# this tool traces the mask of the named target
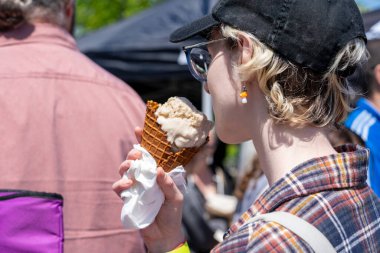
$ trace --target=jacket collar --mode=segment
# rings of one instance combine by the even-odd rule
[[[74,39],[68,32],[61,28],[57,26],[45,23],[37,23],[31,24],[27,23],[22,25],[17,28],[7,32],[0,33],[0,47],[16,45],[28,43],[51,44],[55,44],[73,49],[78,50]]]

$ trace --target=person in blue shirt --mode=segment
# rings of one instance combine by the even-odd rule
[[[357,101],[355,109],[350,113],[345,122],[345,126],[362,138],[365,145],[370,150],[369,175],[369,183],[377,195],[380,196],[380,39],[377,39],[368,41],[367,48],[370,54],[369,62],[364,66],[359,74],[359,76],[363,78],[356,78],[361,81],[355,85],[360,85],[361,92],[364,96]]]

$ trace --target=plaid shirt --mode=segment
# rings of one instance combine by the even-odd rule
[[[368,151],[364,148],[347,145],[338,147],[338,154],[313,159],[299,165],[262,194],[258,199],[225,234],[225,240],[214,248],[212,252],[313,252],[309,245],[289,230],[273,222],[258,221],[253,223],[244,223],[249,219],[257,214],[262,214],[275,211],[285,211],[297,215],[312,224],[321,231],[335,248],[336,252],[380,252],[380,201],[366,183],[368,160]]]

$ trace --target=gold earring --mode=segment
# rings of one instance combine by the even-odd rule
[[[241,101],[244,105],[245,104],[247,103],[247,99],[248,95],[246,86],[244,84],[242,87],[242,90],[240,94]]]

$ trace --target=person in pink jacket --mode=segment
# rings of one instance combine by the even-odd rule
[[[0,176],[0,189],[21,189],[59,193],[64,196],[64,248],[67,253],[141,252],[145,251],[139,232],[127,232],[122,228],[120,220],[120,200],[108,189],[118,177],[117,166],[123,161],[135,142],[134,125],[143,123],[145,106],[138,94],[127,85],[92,62],[78,50],[74,39],[70,32],[73,26],[74,1],[69,0],[0,0],[0,7]]]

